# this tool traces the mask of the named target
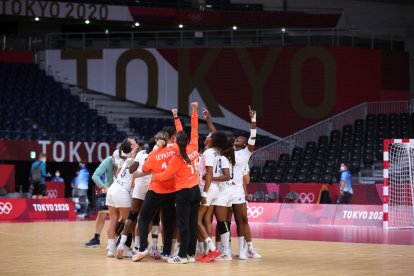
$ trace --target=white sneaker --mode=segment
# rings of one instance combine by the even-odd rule
[[[132,251],[134,255],[138,253],[137,252],[139,251],[139,248],[138,247],[134,247],[132,250]]]
[[[134,254],[132,250],[128,247],[127,246],[124,248],[123,257],[126,258],[132,258],[132,257]]]
[[[253,247],[252,249],[247,251],[247,255],[249,258],[258,259],[262,258],[262,256],[256,252],[256,251]]]
[[[186,264],[188,263],[188,259],[186,258],[182,258],[178,256],[174,256],[176,257],[172,257],[168,259],[168,263],[173,264]]]
[[[149,253],[148,249],[145,249],[145,250],[141,252],[142,251],[138,251],[133,257],[132,255],[132,261],[135,262],[139,261],[141,260],[149,255]]]
[[[239,251],[238,258],[242,260],[247,260],[247,256],[244,251]]]
[[[107,253],[107,257],[112,257],[110,258],[115,257],[116,251],[117,250],[112,250],[108,249]]]
[[[168,260],[169,259],[173,257],[171,255],[167,255],[161,254],[161,260],[167,262]]]
[[[187,255],[188,264],[189,263],[195,263],[196,261],[195,256],[191,256]]]
[[[123,259],[124,255],[124,251],[126,247],[126,246],[119,244],[116,251],[116,258],[119,259]]]
[[[232,257],[228,255],[222,254],[222,255],[215,259],[215,260],[220,261],[231,261],[232,259]]]
[[[156,259],[161,259],[161,254],[157,249],[151,248],[149,253],[150,257],[152,257]]]

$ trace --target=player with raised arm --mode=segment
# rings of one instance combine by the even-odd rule
[[[234,167],[233,184],[233,190],[234,196],[232,204],[234,214],[237,227],[237,231],[239,248],[239,259],[247,259],[247,257],[256,258],[262,258],[256,251],[253,246],[249,223],[248,222],[246,198],[248,195],[246,186],[243,179],[245,168],[249,161],[254,149],[256,140],[256,111],[249,106],[249,114],[251,118],[251,127],[249,140],[246,137],[240,136],[235,139],[234,144],[236,163]],[[246,249],[244,245],[246,239],[247,245]]]

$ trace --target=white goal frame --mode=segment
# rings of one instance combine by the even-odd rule
[[[389,170],[389,159],[390,157],[389,152],[389,148],[391,144],[414,144],[414,139],[384,139],[383,164],[384,162],[383,175],[384,180],[383,189],[383,228],[387,230],[391,229],[414,228],[414,225],[408,226],[403,226],[401,227],[389,225],[390,213],[390,201],[391,200],[390,195],[393,189],[392,184],[390,187]],[[412,212],[414,216],[414,179],[413,180],[414,174],[414,170],[409,170],[409,181],[411,185],[411,194]],[[413,168],[414,164],[411,164],[411,158],[408,158],[409,168]],[[413,225],[414,223],[414,217],[413,218]]]

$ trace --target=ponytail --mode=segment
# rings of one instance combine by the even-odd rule
[[[163,146],[167,143],[166,142],[165,140],[158,139],[160,140],[157,140],[156,144],[158,148],[160,148],[165,147]]]
[[[177,143],[179,148],[180,154],[183,159],[187,164],[191,165],[191,161],[187,154],[186,149],[187,143],[182,143],[184,142],[180,141]]]
[[[186,149],[188,142],[188,138],[187,134],[183,131],[181,131],[177,133],[176,138],[176,142],[178,145],[180,154],[183,159],[187,164],[191,165],[191,161],[187,154]]]

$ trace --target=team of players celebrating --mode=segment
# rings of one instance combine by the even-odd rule
[[[191,126],[191,137],[187,136],[177,115],[177,109],[172,109],[176,128],[166,128],[149,141],[147,148],[141,150],[134,139],[127,139],[122,143],[118,152],[123,161],[117,162],[120,158],[113,157],[113,161],[117,166],[116,178],[107,191],[106,202],[109,211],[110,221],[108,232],[108,246],[107,256],[121,259],[126,256],[131,257],[134,262],[139,261],[148,256],[163,260],[173,264],[184,264],[190,262],[210,262],[214,260],[232,260],[232,255],[230,231],[231,219],[233,215],[237,226],[238,248],[237,258],[244,260],[248,258],[261,258],[253,246],[247,215],[246,197],[247,193],[245,177],[249,172],[248,162],[253,151],[256,137],[256,112],[248,107],[251,120],[251,127],[249,140],[241,136],[234,139],[222,132],[216,131],[207,110],[203,110],[203,115],[207,122],[211,133],[206,137],[203,151],[199,154],[198,115],[198,103],[192,103]],[[158,252],[157,241],[161,217],[163,242],[162,252]],[[124,222],[118,245],[115,239],[118,221]],[[216,219],[216,244],[212,240],[212,228],[213,214]],[[154,241],[149,249],[148,236],[150,230]],[[135,247],[131,251],[132,236],[135,236]]]

